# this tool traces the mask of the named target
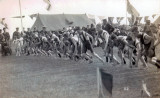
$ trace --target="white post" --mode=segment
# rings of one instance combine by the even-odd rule
[[[127,25],[127,0],[125,0],[126,4],[126,27]]]
[[[21,4],[21,0],[19,0],[19,5],[20,11],[21,21],[21,25],[22,33],[24,33],[23,26],[22,15]]]
[[[98,97],[99,98],[100,92],[100,81],[99,83],[100,76],[99,67],[97,67],[97,87],[98,93],[97,91]]]

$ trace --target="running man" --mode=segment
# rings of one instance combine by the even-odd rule
[[[79,37],[82,43],[83,47],[82,52],[81,52],[83,57],[84,57],[90,61],[91,62],[93,62],[89,56],[87,54],[87,50],[90,50],[91,54],[97,58],[104,64],[105,64],[105,63],[101,57],[96,53],[94,52],[93,47],[92,45],[89,37],[90,35],[86,32],[82,30],[78,27],[77,26],[77,31],[79,35]]]
[[[145,64],[145,66],[147,66],[146,62],[148,62],[154,65],[159,69],[160,69],[160,60],[158,60],[155,56],[155,48],[157,44],[157,42],[156,44],[154,38],[146,33],[140,33],[136,27],[132,32],[134,32],[135,36],[140,39],[141,47],[141,52],[139,52],[139,56],[138,54],[137,58],[142,60],[143,64]],[[144,60],[145,58],[145,62]]]
[[[98,35],[96,39],[98,40],[98,42],[102,48],[104,52],[106,57],[106,61],[108,61],[108,57],[106,53],[107,53],[107,48],[109,39],[109,35],[110,36],[108,32],[102,29],[102,25],[101,24],[97,24],[96,27],[97,32],[98,30]]]

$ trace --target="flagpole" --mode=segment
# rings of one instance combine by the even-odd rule
[[[159,10],[160,8],[160,0],[159,2]],[[158,14],[160,15],[160,9]]]
[[[21,0],[19,0],[19,4],[20,12],[21,21],[21,25],[22,33],[24,33],[23,26],[22,15],[21,4]]]
[[[127,25],[127,0],[125,0],[126,2],[126,27]]]

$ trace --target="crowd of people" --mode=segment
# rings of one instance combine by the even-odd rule
[[[98,24],[96,25],[92,24],[85,27],[71,26],[58,31],[47,31],[47,27],[42,27],[42,31],[38,31],[36,27],[35,26],[33,31],[29,28],[25,31],[22,33],[19,32],[19,28],[16,28],[16,30],[13,34],[12,43],[14,44],[16,52],[16,56],[25,55],[44,56],[42,55],[49,56],[53,56],[63,58],[68,58],[72,60],[79,60],[83,59],[91,63],[93,62],[93,56],[94,56],[98,59],[104,64],[107,62],[113,63],[113,65],[120,64],[126,64],[126,59],[130,60],[129,61],[129,66],[132,67],[138,67],[140,61],[142,62],[144,67],[148,67],[149,62],[150,63],[154,65],[159,69],[160,67],[160,61],[155,55],[155,48],[160,42],[160,25],[156,26],[156,25],[151,23],[147,19],[145,26],[142,28],[141,26],[137,25],[137,22],[133,25],[131,29],[127,30],[126,28],[114,27],[108,23],[106,19],[104,19],[102,24]],[[5,43],[7,44],[10,38],[9,33],[5,32],[5,27],[2,34],[2,30],[0,30],[0,40],[1,44]],[[104,54],[105,60],[95,52],[95,47],[101,47],[102,50]],[[4,47],[2,46],[2,55],[6,55]],[[115,55],[116,53],[120,59],[119,61]],[[90,53],[88,51],[89,49]]]

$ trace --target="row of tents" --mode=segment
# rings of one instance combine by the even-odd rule
[[[37,27],[38,30],[41,30],[43,26],[47,27],[48,30],[57,30],[61,29],[65,27],[74,26],[78,26],[83,27],[83,26],[87,27],[85,26],[92,24],[96,24],[97,19],[96,17],[94,18],[87,17],[89,16],[86,14],[37,14],[36,17],[36,19],[32,27],[32,29],[35,27]],[[160,22],[160,17],[158,17],[154,22],[155,24],[159,24]],[[98,17],[99,21],[103,21],[101,20],[105,18],[103,17],[99,18]]]

